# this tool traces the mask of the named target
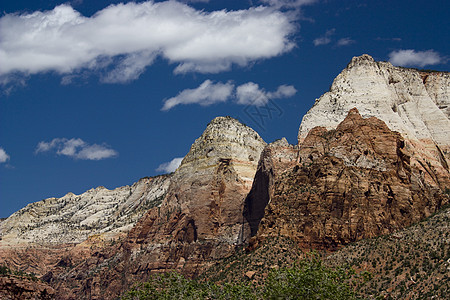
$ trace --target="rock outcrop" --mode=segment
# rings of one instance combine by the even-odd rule
[[[416,154],[413,157],[412,165],[422,166],[423,171],[436,179],[435,173],[439,177],[445,177],[445,181],[449,181],[450,149],[450,72],[427,72],[393,66],[387,62],[376,62],[368,55],[363,55],[359,57],[354,57],[345,69],[336,77],[329,91],[318,99],[308,113],[304,116],[299,130],[298,139],[300,143],[313,127],[322,126],[328,129],[334,129],[343,120],[350,109],[356,107],[363,117],[376,117],[385,122],[391,130],[399,132],[411,146]]]
[[[407,145],[404,138],[398,133],[390,130],[384,122],[374,117],[363,119],[356,109],[352,109],[336,129],[328,130],[323,127],[317,127],[311,130],[303,142],[296,147],[280,143],[268,145],[262,155],[256,178],[268,174],[270,184],[268,187],[269,201],[265,198],[252,197],[252,192],[258,189],[256,179],[245,207],[257,207],[268,202],[256,233],[253,243],[275,236],[284,236],[294,240],[307,249],[311,248],[333,250],[351,242],[392,232],[410,225],[430,215],[450,201],[441,188],[450,186],[450,182],[436,175],[438,180],[426,180],[422,170],[410,164],[414,149]],[[252,209],[246,209],[246,216],[250,223],[260,215],[251,214]]]
[[[160,205],[166,193],[170,183],[170,175],[165,175],[151,178],[143,178],[131,186],[126,186],[110,190],[103,187],[92,189],[80,195],[70,193],[60,198],[51,198],[30,204],[13,214],[0,224],[1,238],[0,243],[1,247],[37,244],[45,245],[76,244],[83,242],[91,235],[100,234],[113,238],[120,233],[129,231],[148,209]]]
[[[364,118],[375,116],[384,121],[391,130],[401,133],[408,140],[429,140],[435,143],[440,147],[449,147],[450,125],[449,115],[450,109],[450,73],[442,72],[423,72],[413,69],[392,66],[389,62],[376,62],[370,55],[363,55],[359,57],[354,57],[345,69],[336,77],[329,91],[316,100],[315,104],[303,118],[299,131],[298,138],[300,142],[305,138],[310,130],[317,126],[322,126],[328,129],[335,129],[339,123],[343,121],[350,109],[356,107]]]
[[[0,275],[0,299],[26,299],[47,300],[54,299],[55,292],[54,289],[45,283],[38,280],[29,278],[12,275]]]
[[[152,273],[177,270],[191,276],[195,276],[212,260],[225,257],[232,254],[236,245],[241,243],[245,236],[250,236],[250,230],[245,228],[244,220],[242,214],[245,198],[251,188],[259,157],[266,144],[254,130],[229,117],[218,117],[210,122],[203,134],[195,141],[189,152],[173,175],[165,197],[160,206],[150,209],[139,221],[124,240],[117,244],[94,253],[91,257],[80,262],[73,268],[52,273],[53,285],[57,287],[57,298],[66,299],[79,297],[90,298],[114,299],[127,287],[137,281],[146,280]]]

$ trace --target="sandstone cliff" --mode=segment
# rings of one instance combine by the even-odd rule
[[[449,116],[450,110],[450,73],[442,72],[421,72],[417,70],[393,66],[387,62],[376,62],[370,55],[363,55],[359,57],[354,57],[345,69],[334,80],[329,91],[316,100],[315,104],[303,118],[298,135],[299,141],[303,140],[311,129],[317,126],[322,126],[328,129],[334,129],[346,116],[349,110],[356,107],[363,117],[376,117],[384,121],[391,130],[399,132],[406,138],[412,140],[431,140],[439,146],[449,146],[450,126]]]
[[[150,209],[139,221],[124,240],[117,244],[99,250],[86,259],[71,264],[76,266],[69,269],[55,268],[49,277],[57,291],[57,296],[62,299],[89,298],[113,299],[134,282],[146,280],[151,273],[177,270],[194,277],[212,260],[232,255],[236,244],[241,243],[244,235],[248,236],[250,232],[245,226],[242,214],[245,198],[251,187],[260,154],[266,144],[254,130],[229,117],[218,117],[210,122],[203,134],[197,139],[173,176],[165,197],[160,206]]]
[[[409,148],[414,149],[411,164],[425,173],[425,179],[435,181],[441,188],[445,188],[441,181],[449,182],[450,148],[450,72],[422,72],[415,69],[396,67],[387,62],[376,62],[368,55],[363,55],[359,57],[354,57],[345,69],[336,77],[329,91],[316,100],[315,104],[303,118],[299,131],[298,137],[299,143],[303,140],[311,129],[317,126],[333,129],[343,120],[350,109],[357,108],[363,117],[376,117],[385,122],[391,130],[399,132],[404,138]]]
[[[263,153],[257,173],[269,174],[271,184],[267,186],[270,201],[252,196],[252,192],[256,190],[257,180],[247,200],[247,207],[251,208],[268,202],[263,217],[253,214],[251,209],[246,210],[248,221],[260,217],[260,223],[256,235],[256,240],[261,241],[268,237],[277,236],[284,236],[294,240],[307,249],[312,248],[333,250],[351,242],[392,232],[410,225],[430,215],[448,202],[448,198],[435,180],[426,181],[421,170],[411,165],[412,149],[406,145],[405,140],[399,133],[391,131],[384,122],[374,117],[363,119],[356,109],[352,109],[336,129],[329,131],[323,127],[313,128],[297,148],[284,144],[275,144],[267,146]],[[439,178],[441,185],[448,187],[450,182]]]

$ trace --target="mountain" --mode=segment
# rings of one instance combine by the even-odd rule
[[[297,148],[279,143],[267,146],[262,155],[253,188],[247,197],[245,214],[250,223],[260,225],[253,231],[257,242],[275,236],[282,236],[292,239],[304,248],[336,250],[342,246],[362,239],[387,234],[415,223],[435,212],[449,202],[440,185],[449,186],[450,182],[438,177],[439,181],[427,181],[421,174],[422,170],[411,164],[411,157],[415,155],[406,145],[405,140],[399,133],[391,131],[384,122],[374,117],[363,119],[357,109],[350,110],[347,117],[332,131],[322,127],[315,127]],[[259,179],[265,176],[269,178],[263,186],[268,194],[265,198],[258,197]],[[267,205],[263,214],[259,213],[264,204]]]
[[[77,244],[86,240],[90,235],[101,234],[113,239],[121,233],[129,231],[148,209],[160,205],[167,191],[172,175],[165,175],[152,178],[143,178],[131,186],[126,186],[111,190],[101,187],[90,190],[80,195],[70,193],[60,198],[51,198],[30,204],[12,215],[0,224],[2,236],[2,245],[9,245],[48,244],[54,245],[63,244]]]
[[[307,250],[314,249],[337,255],[354,245],[382,235],[390,236],[438,212],[449,203],[450,176],[448,167],[450,134],[448,102],[449,75],[442,72],[427,72],[395,67],[388,63],[376,62],[368,54],[353,59],[335,80],[329,91],[321,97],[304,117],[300,127],[298,145],[291,145],[283,138],[267,145],[253,129],[230,117],[218,117],[211,121],[173,174],[143,179],[131,186],[126,186],[110,191],[101,187],[79,195],[69,194],[61,198],[52,198],[31,204],[1,222],[0,263],[12,269],[36,274],[58,299],[114,299],[134,283],[147,280],[151,274],[175,270],[188,276],[214,279],[238,278],[247,265],[254,267],[246,278],[263,278],[268,271],[262,268],[290,265]],[[239,273],[216,278],[214,274],[224,274],[222,270],[235,270]],[[448,277],[433,276],[440,284]],[[238,270],[234,267],[243,261],[245,266]],[[442,234],[449,235],[444,225]]]

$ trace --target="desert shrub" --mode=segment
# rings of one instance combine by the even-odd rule
[[[320,258],[317,254],[312,254],[311,256],[301,261],[291,268],[281,268],[277,270],[272,270],[269,274],[264,286],[263,299],[354,299],[355,295],[349,285],[349,279],[353,273],[350,269],[342,268],[333,269],[325,266]]]
[[[330,268],[325,266],[317,253],[312,255],[307,258],[296,263],[293,267],[276,269],[272,269],[262,286],[243,281],[231,283],[219,284],[206,281],[200,281],[188,279],[177,273],[169,273],[154,275],[148,282],[134,286],[121,298],[125,300],[151,300],[174,299],[178,300],[199,299],[221,299],[225,300],[254,299],[355,299],[355,295],[349,285],[349,280],[353,274],[350,269],[340,268]]]

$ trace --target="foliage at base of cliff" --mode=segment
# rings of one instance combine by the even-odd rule
[[[168,273],[155,275],[148,282],[135,286],[122,297],[123,300],[166,299],[225,299],[229,300],[250,299],[356,299],[349,280],[353,274],[350,269],[325,267],[319,255],[313,254],[290,267],[285,267],[271,270],[265,280],[260,284],[249,281],[238,281],[220,284],[209,281],[203,281],[188,279],[176,273]]]

